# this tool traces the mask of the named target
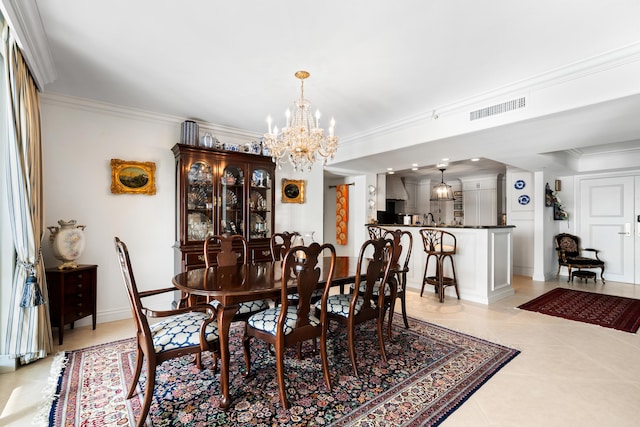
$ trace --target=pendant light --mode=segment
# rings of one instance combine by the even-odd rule
[[[440,168],[441,174],[441,183],[433,186],[431,193],[430,201],[453,201],[454,197],[452,187],[444,182],[444,174],[445,168]]]

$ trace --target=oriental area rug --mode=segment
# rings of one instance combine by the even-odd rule
[[[375,324],[362,324],[357,329],[356,340],[359,377],[355,377],[350,363],[344,329],[332,324],[328,348],[332,381],[332,391],[325,389],[319,355],[314,353],[312,343],[303,348],[304,357],[299,361],[294,348],[287,354],[285,367],[288,398],[292,405],[288,411],[280,406],[274,357],[265,344],[258,340],[252,340],[252,374],[245,378],[241,340],[242,328],[234,325],[231,338],[231,357],[230,390],[233,401],[227,412],[219,407],[219,375],[211,370],[210,354],[203,355],[204,370],[197,370],[191,355],[168,361],[158,366],[156,386],[147,425],[164,426],[360,426],[389,425],[434,426],[439,424],[497,372],[517,355],[519,351],[422,321],[410,319],[410,330],[394,322],[393,339],[387,341],[388,363],[382,362],[377,341]],[[49,410],[49,426],[134,426],[140,410],[141,393],[126,401],[125,385],[130,383],[134,365],[135,341],[129,339],[65,353],[64,368],[54,376],[59,386]],[[144,369],[140,381],[143,386],[146,380]]]
[[[584,322],[618,330],[633,333],[637,332],[640,327],[640,300],[629,298],[561,288],[556,288],[548,292],[518,307],[518,308],[576,321]]]

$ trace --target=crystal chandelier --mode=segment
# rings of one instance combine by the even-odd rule
[[[269,132],[264,135],[264,141],[275,163],[281,170],[283,162],[289,162],[293,167],[294,171],[309,171],[318,158],[323,158],[325,165],[328,158],[333,158],[337,149],[338,137],[334,135],[335,120],[331,119],[328,136],[325,136],[324,131],[319,124],[320,114],[317,109],[314,117],[311,112],[311,102],[304,98],[304,80],[311,75],[306,71],[299,71],[295,73],[295,77],[301,80],[301,97],[295,101],[293,116],[287,108],[285,125],[280,131],[277,126],[272,129],[270,115],[267,119]]]
[[[453,201],[454,197],[452,187],[444,182],[443,175],[446,168],[440,168],[441,174],[441,183],[433,186],[431,193],[430,201]]]

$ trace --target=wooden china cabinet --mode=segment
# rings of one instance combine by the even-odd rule
[[[272,188],[275,174],[275,166],[270,157],[249,153],[226,151],[219,149],[180,144],[176,144],[172,149],[176,160],[176,271],[184,271],[205,266],[203,249],[204,241],[208,235],[228,233],[242,235],[247,239],[250,261],[271,260],[269,242],[274,226],[274,192]]]

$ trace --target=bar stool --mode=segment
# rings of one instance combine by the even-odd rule
[[[446,287],[451,286],[455,287],[457,298],[460,299],[460,297],[453,256],[456,254],[456,239],[454,235],[448,232],[442,230],[430,228],[426,228],[420,230],[425,252],[427,256],[424,273],[423,282],[420,295],[422,297],[425,285],[433,285],[441,303],[444,301],[444,291]],[[433,256],[435,263],[435,275],[429,275],[428,271],[430,262]],[[445,263],[448,259],[452,277],[445,276]]]

